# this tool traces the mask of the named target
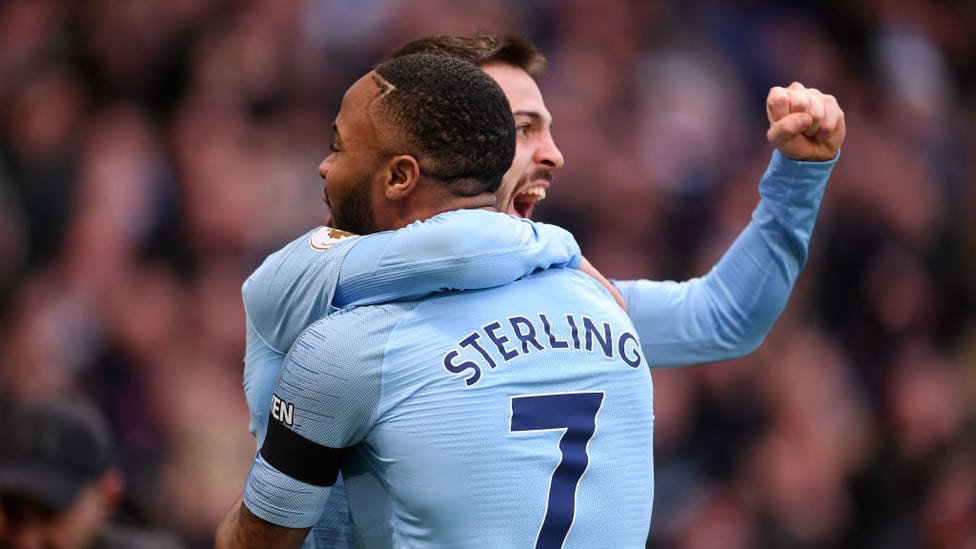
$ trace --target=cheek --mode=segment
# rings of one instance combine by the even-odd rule
[[[499,189],[495,192],[496,200],[496,206],[501,212],[511,214],[517,213],[514,208],[513,202],[514,198],[514,193],[517,186],[518,178],[518,174],[511,173],[507,173],[504,177]]]
[[[531,167],[531,150],[525,149],[526,150],[518,149],[517,150],[511,166],[503,176],[503,182],[499,194],[503,192],[511,192],[516,183]]]
[[[537,147],[531,144],[529,139],[526,144],[518,146],[513,159],[511,171],[516,170],[520,173],[526,171],[532,162],[533,156]]]
[[[332,200],[339,200],[349,192],[349,188],[354,186],[353,181],[354,173],[350,173],[344,161],[337,163],[333,163],[330,167],[325,181],[327,192]]]

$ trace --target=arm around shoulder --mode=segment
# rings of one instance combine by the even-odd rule
[[[554,267],[579,267],[581,258],[580,249],[572,235],[561,228],[520,219],[500,213],[481,210],[458,210],[444,213],[422,222],[416,222],[399,230],[360,237],[343,261],[333,304],[340,308],[416,298],[443,290],[488,288],[509,283],[536,270]]]

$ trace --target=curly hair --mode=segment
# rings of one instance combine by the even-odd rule
[[[502,63],[522,69],[532,77],[537,79],[542,73],[546,64],[546,58],[531,42],[517,35],[498,35],[479,32],[471,35],[434,35],[411,41],[394,52],[387,58],[392,58],[415,53],[429,53],[445,55],[465,60],[480,66],[492,63]]]
[[[380,91],[371,106],[396,137],[401,147],[416,157],[424,174],[444,183],[455,194],[469,196],[497,190],[514,157],[515,143],[514,120],[506,96],[494,80],[472,63],[442,55],[410,54],[387,60],[376,66],[374,77]]]

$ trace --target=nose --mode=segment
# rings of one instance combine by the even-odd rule
[[[551,132],[547,132],[540,145],[536,150],[534,161],[538,164],[546,165],[554,169],[561,168],[564,164],[564,158],[561,152],[555,143]]]
[[[333,162],[332,159],[332,154],[323,159],[318,168],[319,175],[323,180],[327,179],[327,175],[330,168]]]

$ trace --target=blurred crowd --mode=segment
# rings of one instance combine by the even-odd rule
[[[244,326],[239,286],[267,254],[326,218],[317,166],[332,139],[330,126],[346,87],[397,46],[426,34],[513,32],[531,39],[550,60],[540,84],[555,121],[554,136],[567,161],[535,217],[573,230],[589,260],[611,278],[685,279],[706,273],[747,222],[758,199],[757,183],[769,159],[764,102],[768,88],[796,80],[836,96],[847,116],[848,137],[826,193],[807,264],[787,308],[762,347],[748,358],[721,364],[655,371],[657,493],[649,548],[833,547],[976,548],[976,252],[976,4],[965,0],[772,1],[508,0],[457,2],[450,0],[87,0],[7,0],[0,4],[0,400],[79,390],[91,396],[108,415],[128,482],[126,512],[176,533],[191,547],[209,547],[213,529],[240,491],[254,450],[241,386]]]

